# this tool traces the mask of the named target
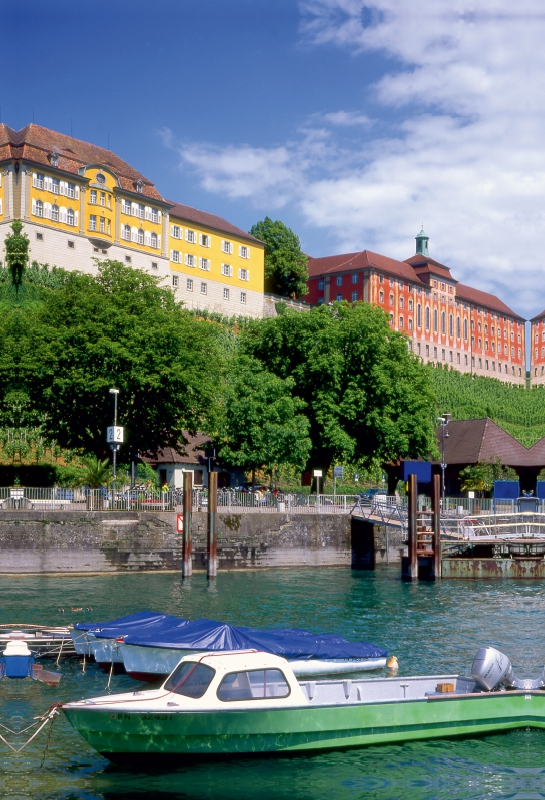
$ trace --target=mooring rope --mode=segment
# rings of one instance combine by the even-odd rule
[[[20,753],[34,740],[47,724],[51,720],[51,725],[40,769],[43,765],[49,744],[53,722],[58,713],[58,707],[62,705],[62,703],[54,703],[50,708],[48,712],[37,720],[37,722],[33,723],[24,730],[17,732],[11,731],[7,727],[2,725],[2,728],[17,736],[22,734],[41,722],[40,726],[21,747],[15,748],[5,737],[0,734],[0,740],[5,744],[15,753]]]

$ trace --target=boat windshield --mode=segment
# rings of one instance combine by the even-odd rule
[[[168,691],[181,695],[196,699],[203,696],[211,682],[215,674],[215,670],[208,666],[197,662],[182,662],[174,671],[165,683],[164,688]]]
[[[217,694],[219,700],[224,701],[248,700],[269,698],[274,697],[278,698],[287,697],[290,693],[290,689],[282,672],[276,669],[266,669],[231,673],[225,676],[218,689]]]

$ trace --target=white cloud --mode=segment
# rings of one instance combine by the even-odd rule
[[[408,257],[421,220],[431,238],[431,254],[451,266],[456,279],[497,293],[517,311],[531,315],[545,308],[545,290],[542,286],[545,232],[545,47],[545,14],[537,0],[520,0],[515,6],[506,0],[476,0],[470,9],[456,0],[374,0],[371,8],[359,0],[303,0],[302,35],[315,45],[332,44],[355,53],[378,51],[392,59],[392,66],[373,87],[375,100],[383,106],[386,121],[394,114],[399,126],[387,137],[372,134],[371,121],[361,110],[339,110],[316,114],[290,141],[273,148],[192,146],[179,148],[184,161],[195,167],[206,189],[248,199],[264,209],[290,204],[303,214],[309,229],[303,238],[309,240],[311,229],[324,229],[335,238],[338,250],[374,249],[397,258]],[[348,131],[367,128],[365,142],[346,141]],[[362,89],[366,83],[362,66]]]

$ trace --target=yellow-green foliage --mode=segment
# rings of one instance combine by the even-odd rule
[[[545,434],[545,387],[532,387],[531,389],[502,382],[496,379],[460,373],[450,369],[434,368],[430,366],[433,378],[433,385],[436,393],[439,413],[451,412],[453,419],[468,419],[489,417],[529,448]]]

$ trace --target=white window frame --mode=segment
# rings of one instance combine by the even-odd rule
[[[190,254],[186,254],[185,257],[185,262],[186,266],[193,267],[197,266],[196,265],[196,258],[194,255]]]
[[[89,222],[89,230],[92,231],[96,231],[97,229],[97,219],[96,215],[90,215]]]
[[[123,226],[122,224],[122,233],[121,238],[125,240],[126,241],[130,241],[131,239],[131,229],[129,225],[128,224],[124,224]]]
[[[239,245],[239,256],[242,258],[249,259],[250,255],[250,248],[244,245]]]
[[[210,269],[210,261],[209,259],[200,257],[199,260],[199,267],[200,269],[209,271]]]
[[[180,252],[176,250],[171,250],[171,261],[174,263],[180,263]]]
[[[172,225],[171,232],[172,237],[176,239],[180,239],[181,237],[181,230],[180,226],[174,225]]]
[[[222,263],[221,266],[221,274],[226,277],[232,277],[232,266],[228,264]]]
[[[193,291],[193,279],[191,278],[187,278],[186,285],[187,290],[189,291]]]
[[[179,277],[177,276],[172,276],[172,284],[174,287],[178,287],[179,283]]]
[[[203,282],[201,282],[201,286],[200,293],[204,295],[207,295],[207,283]]]
[[[131,203],[129,200],[123,199],[122,206],[122,213],[129,215],[131,215]]]
[[[227,254],[232,254],[233,250],[233,246],[232,243],[226,240],[222,240],[222,252],[223,252]]]
[[[247,297],[246,292],[241,292],[240,301],[241,303],[246,304],[246,301]]]
[[[209,248],[211,245],[211,239],[210,235],[201,233],[200,236],[200,245]]]
[[[91,189],[90,192],[90,198],[89,200],[90,204],[97,204],[97,192],[95,189]]]
[[[44,182],[45,178],[44,174],[35,172],[34,174],[33,172],[33,187],[39,189],[43,189],[44,187]]]
[[[158,246],[158,235],[154,232],[152,232],[150,238],[150,245],[151,247],[156,249]]]
[[[238,273],[239,280],[246,281],[248,281],[250,276],[249,270],[248,270],[244,268],[239,268]]]
[[[197,240],[196,233],[195,231],[190,229],[186,229],[186,242],[195,244]]]
[[[228,300],[230,299],[230,295],[229,293],[230,291],[228,287],[224,287],[223,292],[223,298],[224,300]]]

